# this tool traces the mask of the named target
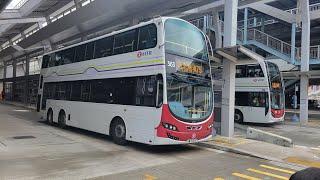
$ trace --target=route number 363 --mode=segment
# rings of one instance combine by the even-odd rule
[[[176,67],[176,66],[175,62],[171,61],[167,61],[169,67],[174,67],[172,68]]]

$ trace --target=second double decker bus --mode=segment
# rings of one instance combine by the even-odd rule
[[[285,101],[283,81],[281,74],[277,65],[274,63],[266,61],[262,61],[257,64],[252,64],[236,65],[236,78],[235,111],[235,122],[271,123],[282,121],[284,120],[285,111],[284,108]]]
[[[191,143],[206,140],[211,137],[213,121],[213,99],[206,37],[198,28],[186,21],[180,19],[159,17],[146,22],[90,40],[48,53],[44,55],[41,71],[37,109],[50,125],[55,122],[63,127],[72,126],[112,136],[115,143],[120,144],[125,144],[127,140],[155,145]]]

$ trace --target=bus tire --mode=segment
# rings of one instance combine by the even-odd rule
[[[60,110],[58,118],[58,122],[60,127],[64,129],[67,127],[66,122],[66,114],[64,110]]]
[[[50,107],[47,113],[47,122],[49,125],[53,125],[53,112],[51,108]]]
[[[236,123],[243,123],[243,115],[241,111],[237,109],[235,110],[234,119]]]
[[[120,145],[125,145],[127,144],[126,135],[126,127],[124,121],[120,118],[116,118],[112,121],[111,125],[110,134],[112,138],[114,143]]]

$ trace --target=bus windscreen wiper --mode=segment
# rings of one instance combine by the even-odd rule
[[[190,82],[186,81],[179,76],[175,73],[171,73],[170,75],[175,79],[178,81],[185,82],[183,83],[188,83]]]
[[[207,86],[209,84],[201,79],[198,79],[194,77],[189,75],[189,76],[186,77],[190,80],[191,80],[194,85],[203,85]]]

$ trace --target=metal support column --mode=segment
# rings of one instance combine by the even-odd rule
[[[248,8],[245,8],[244,11],[244,27],[243,40],[243,44],[247,44],[247,39],[248,25]]]
[[[5,86],[7,74],[7,63],[5,60],[3,68],[3,85],[2,83],[3,87],[3,92],[5,92]]]
[[[215,48],[221,48],[223,43],[222,42],[222,34],[221,25],[219,21],[219,13],[218,11],[214,11],[212,17],[215,35]]]
[[[221,134],[224,136],[232,137],[234,133],[234,110],[235,88],[235,62],[225,59],[223,61],[223,70],[224,84],[222,90],[222,102],[221,117],[222,115],[221,122]],[[237,34],[237,24],[238,4],[238,0],[225,0],[224,13],[224,47],[236,46]]]
[[[261,21],[261,32],[265,32],[265,18],[266,17],[262,16]]]
[[[24,95],[24,102],[27,106],[28,102],[28,95],[29,97],[28,86],[29,75],[30,63],[30,58],[27,54],[26,58],[26,62],[25,75],[25,80]]]
[[[310,47],[310,21],[309,4],[309,0],[300,0],[301,10],[302,31],[301,34],[302,34],[301,39],[301,72],[305,72],[309,71]],[[301,76],[300,85],[300,122],[304,123],[309,121],[308,120],[308,78],[305,74]]]
[[[208,18],[209,17],[205,16],[203,18],[203,27],[202,32],[205,34],[207,34],[207,30]]]
[[[296,57],[295,58],[296,53],[295,48],[296,50],[295,46],[296,42],[296,23],[294,23],[292,24],[291,37],[291,64],[295,64],[295,59]]]
[[[253,26],[254,28],[257,27],[257,19],[258,18],[254,17]]]
[[[16,97],[15,95],[16,91],[16,83],[17,85],[16,79],[17,65],[16,67],[17,61],[14,59],[12,62],[13,73],[12,76],[13,79],[12,84],[12,90],[13,100],[17,100],[15,99]]]
[[[16,64],[17,66],[17,62],[18,61],[14,60],[12,61],[13,73],[12,77],[15,78],[16,76],[17,68]]]

